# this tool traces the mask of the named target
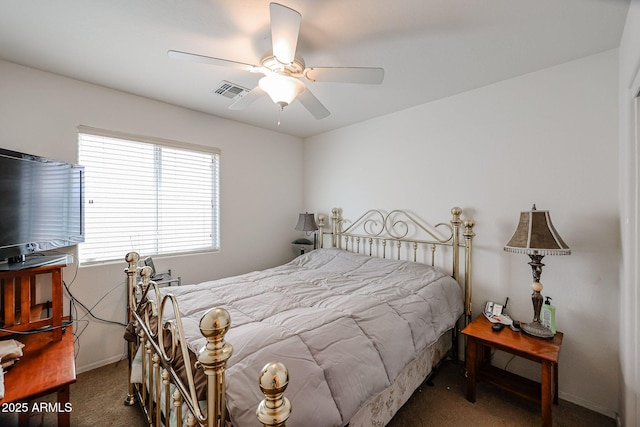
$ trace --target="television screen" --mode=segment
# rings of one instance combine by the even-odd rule
[[[84,168],[78,165],[17,152],[0,149],[0,193],[2,197],[0,204],[0,259],[20,258],[25,255],[73,245],[84,241]]]

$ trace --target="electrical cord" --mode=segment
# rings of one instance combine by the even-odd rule
[[[68,285],[64,280],[63,282],[70,303],[69,312],[73,321],[72,311],[76,311],[76,319],[78,319],[77,314],[77,309],[74,305],[76,303],[82,307],[91,318],[104,323],[114,324],[126,327],[127,325],[121,322],[101,318],[95,315],[92,311],[104,298],[120,286],[123,286],[124,282],[120,282],[105,294],[90,308],[89,308],[75,297],[70,290],[71,286],[76,280],[79,268],[78,258],[72,253],[67,253],[56,251],[52,251],[52,253],[56,253],[62,255],[67,255],[72,257],[74,261],[73,263],[76,267],[72,278]],[[73,306],[75,310],[71,310]]]
[[[89,319],[84,319],[87,315],[96,320],[105,323],[126,327],[127,325],[123,323],[107,319],[105,319],[95,315],[92,310],[105,299],[104,298],[120,286],[122,286],[122,282],[115,286],[108,292],[104,295],[90,308],[77,299],[71,292],[70,288],[63,280],[63,284],[70,301],[70,307],[69,312],[73,322],[77,325],[74,329],[75,358],[77,359],[81,347],[80,342],[80,337],[88,327],[90,323]],[[80,306],[86,313],[84,316],[80,317],[77,305]],[[80,322],[84,323],[81,328]]]
[[[0,328],[0,332],[5,332],[17,335],[27,335],[39,333],[44,332],[50,332],[56,329],[63,329],[72,324],[73,322],[69,320],[62,322],[62,325],[56,326],[47,326],[26,331],[16,331],[16,330]]]
[[[105,298],[112,292],[119,287],[124,286],[121,282],[105,294],[90,308],[89,308],[75,297],[71,292],[69,288],[65,282],[63,282],[67,293],[70,299],[74,304],[78,304],[86,313],[88,315],[95,320],[99,321],[104,323],[117,325],[125,327],[128,325],[125,323],[107,319],[102,318],[94,314],[92,310]],[[78,320],[83,320],[85,316],[84,316]]]
[[[511,357],[505,365],[504,369],[505,371],[509,369],[508,368],[511,362],[515,359],[516,355],[512,355]]]

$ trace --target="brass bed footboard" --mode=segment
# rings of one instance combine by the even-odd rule
[[[233,351],[232,345],[223,340],[232,320],[224,308],[212,308],[206,311],[199,323],[200,331],[207,341],[206,345],[197,353],[195,363],[191,367],[192,353],[188,350],[177,302],[173,295],[167,294],[162,297],[156,284],[150,280],[151,267],[138,267],[139,255],[132,251],[124,257],[129,266],[125,270],[128,288],[128,307],[130,326],[128,330],[129,376],[128,393],[124,403],[128,405],[139,403],[150,426],[173,425],[224,427],[226,422],[225,389],[225,374],[226,364]],[[257,422],[266,426],[284,426],[292,407],[283,393],[288,385],[288,372],[285,366],[278,362],[271,362],[264,367],[258,379],[259,386],[265,397],[257,409]],[[206,378],[206,392],[204,400],[199,398],[194,379],[194,368],[203,372]],[[165,308],[168,304],[171,308],[174,318],[165,319]],[[184,368],[177,370],[174,366],[175,360],[182,360],[185,364]],[[139,381],[131,379],[135,375]]]

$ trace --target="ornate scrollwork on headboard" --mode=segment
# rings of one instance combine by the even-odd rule
[[[334,247],[346,250],[384,258],[391,257],[402,258],[417,262],[419,248],[423,248],[429,263],[434,266],[437,247],[452,247],[450,262],[445,262],[444,269],[451,269],[451,274],[465,289],[465,314],[466,324],[471,320],[471,261],[474,221],[470,219],[462,220],[462,209],[454,206],[451,210],[451,219],[447,222],[441,222],[432,226],[406,210],[394,210],[388,213],[381,210],[373,209],[366,212],[352,223],[342,217],[342,211],[339,207],[332,210],[332,242]],[[462,281],[459,272],[461,264],[459,259],[460,249],[464,249],[464,277]],[[407,248],[404,256],[400,256],[403,248]],[[392,246],[388,252],[388,246]]]
[[[445,243],[451,240],[453,236],[453,227],[448,223],[439,223],[432,227],[423,223],[406,211],[402,210],[394,210],[387,215],[385,223],[385,227],[390,236],[401,240],[408,238],[408,234],[412,226],[421,230],[433,239],[439,243]],[[445,234],[439,234],[441,230],[445,231]]]
[[[432,257],[435,250],[435,245],[449,245],[453,242],[454,226],[450,223],[438,223],[433,227],[405,210],[394,210],[388,213],[381,210],[371,209],[352,222],[342,218],[340,209],[336,208],[332,210],[333,234],[333,246],[356,252],[368,251],[368,255],[373,255],[374,242],[381,245],[383,259],[387,256],[386,248],[388,243],[396,244],[396,257],[400,259],[400,249],[405,242],[411,244],[414,262],[417,256],[418,245],[430,245],[432,252]]]

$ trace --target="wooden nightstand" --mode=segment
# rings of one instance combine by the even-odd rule
[[[484,316],[480,315],[461,332],[467,337],[466,352],[466,365],[467,373],[466,396],[471,403],[476,401],[476,381],[485,381],[519,396],[532,400],[541,404],[542,419],[542,426],[552,426],[552,404],[558,404],[558,362],[563,336],[562,332],[557,332],[552,340],[543,340],[531,337],[519,332],[514,332],[508,327],[497,333],[490,328],[492,324]],[[542,371],[541,384],[496,367],[490,365],[490,354],[491,348],[499,350],[540,363]]]

